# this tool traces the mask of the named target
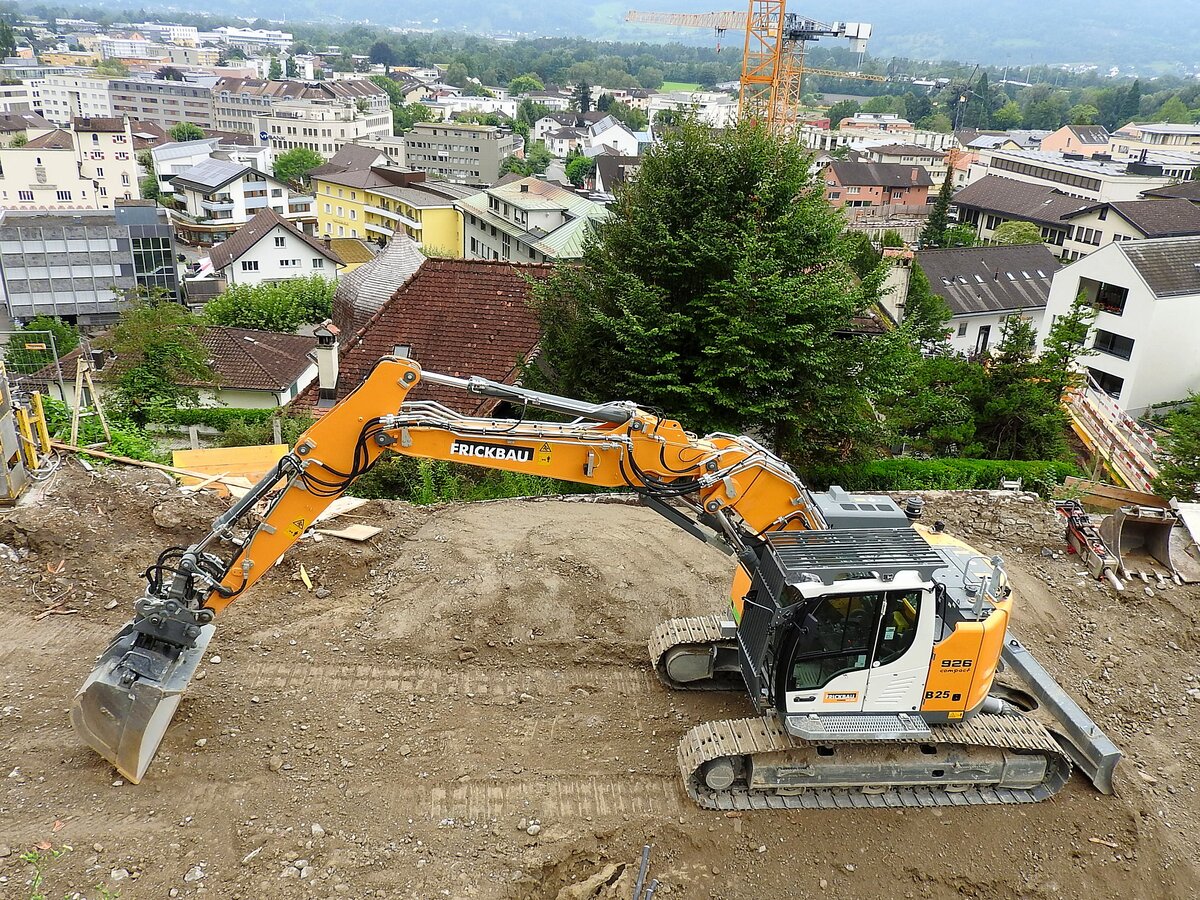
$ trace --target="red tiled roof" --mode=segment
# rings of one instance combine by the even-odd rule
[[[23,147],[27,149],[74,149],[74,141],[71,133],[60,129],[57,129],[30,140]]]
[[[541,336],[537,318],[528,305],[532,280],[549,276],[552,266],[495,261],[435,258],[425,261],[416,272],[360,330],[340,347],[337,399],[341,399],[362,381],[381,357],[391,355],[397,345],[409,346],[412,359],[431,371],[462,377],[475,375],[511,384],[519,373],[519,365],[529,357]],[[411,399],[432,399],[466,414],[480,414],[496,404],[492,398],[481,398],[448,387],[423,383],[414,390]],[[296,408],[314,408],[318,392],[315,382],[294,401]]]

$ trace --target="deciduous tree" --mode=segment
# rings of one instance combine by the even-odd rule
[[[1055,318],[1047,334],[1040,358],[1047,384],[1051,387],[1057,400],[1061,401],[1067,389],[1081,382],[1083,376],[1076,362],[1082,358],[1094,355],[1099,351],[1086,346],[1086,339],[1097,315],[1097,308],[1087,301],[1086,294],[1081,292],[1074,300],[1068,312]]]
[[[202,139],[204,136],[203,130],[198,126],[189,122],[179,122],[168,129],[168,133],[173,140],[179,142],[198,140]]]
[[[331,315],[336,281],[318,276],[305,277],[255,285],[235,285],[208,303],[204,310],[204,319],[208,324],[290,333],[305,324],[319,323]]]
[[[273,164],[273,172],[276,178],[286,183],[293,184],[304,183],[307,179],[308,172],[324,163],[324,158],[316,151],[303,147],[296,147],[277,156]]]
[[[1043,239],[1040,226],[1028,221],[1013,220],[1002,223],[995,229],[991,238],[991,243],[999,245],[1013,245],[1041,243]]]

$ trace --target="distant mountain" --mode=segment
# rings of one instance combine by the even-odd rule
[[[1055,0],[993,0],[989,3],[946,3],[941,0],[837,0],[813,0],[792,5],[792,11],[820,20],[865,21],[875,26],[869,53],[886,58],[896,56],[1018,66],[1047,63],[1089,63],[1137,70],[1144,75],[1200,66],[1200,17],[1194,0]],[[523,0],[430,0],[429,4],[409,2],[381,4],[372,0],[344,0],[332,6],[323,0],[295,0],[284,7],[266,0],[176,0],[170,5],[205,12],[274,18],[284,13],[293,20],[362,22],[421,28],[464,29],[483,34],[577,35],[591,38],[664,40],[685,38],[689,44],[714,41],[702,31],[627,25],[623,20],[628,7],[688,13],[745,8],[744,0],[561,0],[534,4]],[[740,46],[737,36],[725,35],[726,46]]]

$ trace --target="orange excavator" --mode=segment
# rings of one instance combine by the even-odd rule
[[[986,557],[935,526],[921,526],[919,499],[900,507],[887,497],[809,491],[781,459],[751,438],[716,433],[700,439],[673,422],[627,401],[594,404],[491,381],[425,372],[411,359],[384,357],[357,389],[326,411],[274,468],[191,546],[166,548],[147,572],[147,590],[78,693],[70,715],[78,735],[134,783],[144,776],[214,632],[214,619],[262,578],[330,503],[387,451],[630,490],[666,519],[733,556],[731,605],[718,614],[667,620],[649,638],[650,659],[663,683],[674,690],[747,690],[754,715],[694,726],[680,740],[678,761],[686,791],[700,806],[717,809],[922,806],[1034,802],[1050,796],[1067,782],[1074,762],[1103,791],[1110,792],[1119,751],[1008,631],[1013,600],[1000,557]],[[514,418],[466,417],[436,402],[408,399],[421,381],[504,401],[519,414]],[[559,415],[563,422],[527,419],[531,407]]]

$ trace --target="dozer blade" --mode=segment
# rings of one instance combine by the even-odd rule
[[[1155,507],[1135,506],[1124,506],[1104,519],[1100,528],[1101,536],[1111,551],[1116,554],[1119,565],[1123,572],[1145,568],[1152,569],[1152,561],[1156,561],[1174,575],[1175,571],[1171,555],[1171,535],[1178,518],[1171,511]]]
[[[101,656],[74,699],[71,711],[72,725],[79,736],[132,783],[140,782],[154,757],[170,722],[215,630],[212,624],[202,627],[193,647],[183,649],[147,639],[129,623]]]

